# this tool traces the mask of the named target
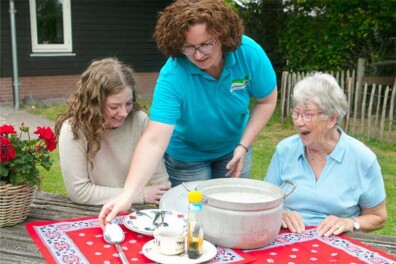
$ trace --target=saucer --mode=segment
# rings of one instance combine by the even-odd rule
[[[145,209],[147,210],[142,210],[135,212],[133,212],[124,218],[124,226],[129,229],[133,231],[144,235],[153,236],[153,230],[147,230],[152,227],[152,222],[154,218],[156,213],[160,211],[165,211],[165,222],[170,226],[176,226],[187,227],[187,221],[186,216],[182,213],[175,211],[159,209]],[[160,223],[160,219],[158,219],[156,223]]]
[[[145,244],[142,249],[142,253],[149,259],[156,262],[164,264],[190,264],[201,263],[210,260],[217,255],[217,250],[214,245],[207,241],[203,241],[203,254],[199,258],[195,259],[189,259],[187,254],[181,255],[176,255],[170,256],[159,253],[157,248],[154,243],[154,239]]]

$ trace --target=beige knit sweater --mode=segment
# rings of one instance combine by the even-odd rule
[[[120,194],[123,188],[134,151],[139,140],[147,124],[148,120],[147,114],[141,111],[129,115],[122,126],[111,131],[109,135],[102,141],[101,148],[93,160],[93,169],[90,169],[86,157],[86,141],[83,139],[74,140],[69,122],[66,120],[62,126],[59,138],[59,148],[61,168],[66,189],[70,200],[76,203],[94,205],[103,205]],[[168,180],[168,176],[163,162],[161,161],[156,172],[150,180],[150,185],[165,184],[170,184]],[[138,204],[144,203],[143,191],[135,196],[133,203]]]

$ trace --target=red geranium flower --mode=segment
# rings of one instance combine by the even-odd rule
[[[18,136],[13,126],[9,125],[4,125],[0,126],[0,184],[8,184],[17,185],[24,184],[39,185],[41,181],[40,171],[38,170],[38,166],[40,166],[49,171],[54,161],[50,159],[50,152],[56,148],[57,140],[51,128],[47,127],[37,127],[37,130],[33,133],[38,135],[38,139],[31,139],[29,133],[29,127],[25,127],[23,122],[19,128],[21,132]]]
[[[46,147],[48,151],[52,152],[56,147],[57,142],[56,137],[52,130],[48,127],[37,127],[37,130],[33,133],[39,135],[39,140],[44,139],[45,141]]]
[[[13,147],[12,146],[11,142],[8,138],[2,137],[0,137],[0,162],[9,162],[10,160],[15,158],[15,151]]]
[[[13,126],[9,125],[4,125],[0,127],[0,135],[3,136],[8,136],[8,134],[16,134],[16,132]]]

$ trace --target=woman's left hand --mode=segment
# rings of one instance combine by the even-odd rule
[[[243,169],[245,154],[246,156],[246,151],[245,149],[241,147],[236,147],[233,154],[233,158],[230,161],[226,166],[226,167],[228,170],[228,171],[225,176],[229,176],[237,178],[239,178],[242,170]]]
[[[354,230],[353,229],[353,220],[350,218],[340,218],[336,216],[332,215],[328,215],[323,221],[318,224],[317,228],[317,232],[319,236],[330,237],[328,236],[334,235],[338,235],[345,232]]]
[[[143,192],[144,198],[144,203],[151,203],[159,205],[161,197],[165,194],[164,193],[170,189],[170,186],[168,185],[150,185],[152,186],[147,186],[145,187]]]

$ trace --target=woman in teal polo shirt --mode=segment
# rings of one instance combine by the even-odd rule
[[[221,177],[249,177],[252,158],[252,143],[265,126],[273,113],[277,101],[276,76],[270,61],[261,47],[254,41],[243,34],[242,20],[221,0],[179,0],[174,2],[160,13],[154,35],[159,49],[169,58],[161,70],[154,93],[149,123],[137,147],[122,194],[116,200],[104,205],[99,218],[103,226],[106,220],[111,220],[115,215],[128,209],[134,195],[143,188],[161,158],[165,157],[165,162],[172,186],[189,181],[204,180]],[[249,113],[250,98],[255,100],[253,111]]]

